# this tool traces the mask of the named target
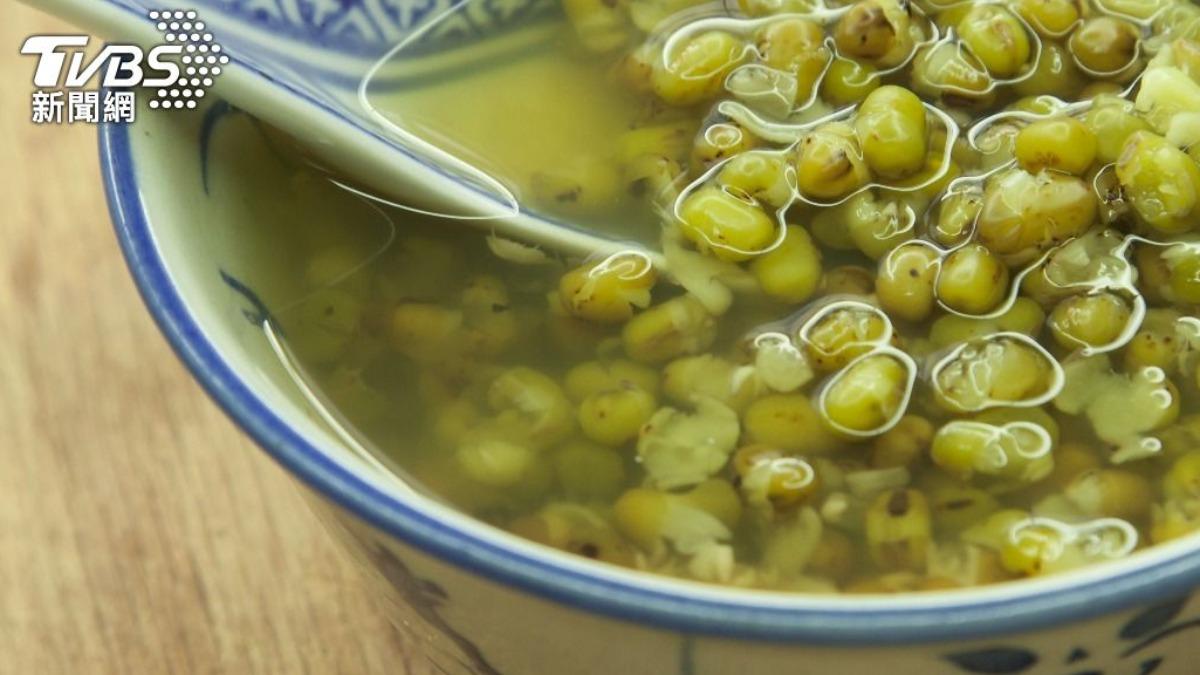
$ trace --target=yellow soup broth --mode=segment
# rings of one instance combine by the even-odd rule
[[[400,210],[345,209],[342,221],[392,222],[395,237],[309,247],[302,276],[305,297],[275,313],[289,354],[350,428],[409,480],[476,517],[541,544],[617,565],[718,584],[798,592],[907,592],[973,586],[1067,571],[1119,558],[1200,529],[1200,142],[1200,7],[1177,0],[1013,0],[998,2],[751,0],[721,8],[676,0],[567,0],[541,40],[464,72],[376,92],[370,103],[400,129],[482,170],[512,191],[523,207],[635,243],[624,253],[580,259],[502,241],[459,221],[428,219]],[[325,180],[293,161],[296,186]]]

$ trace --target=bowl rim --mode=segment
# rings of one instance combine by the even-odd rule
[[[670,584],[655,590],[616,575],[590,574],[589,567],[562,566],[536,553],[533,545],[506,545],[484,539],[435,517],[397,495],[384,491],[326,455],[268,407],[221,356],[192,315],[158,251],[150,215],[138,181],[129,125],[104,123],[98,129],[101,174],[118,242],[142,299],[174,351],[217,404],[279,464],[328,499],[379,530],[448,563],[491,580],[582,611],[672,631],[754,640],[834,645],[886,645],[989,638],[1079,621],[1173,596],[1185,595],[1200,584],[1200,546],[1180,546],[1116,574],[1067,575],[1050,588],[1025,582],[996,586],[1012,592],[982,594],[968,591],[943,595],[962,597],[958,601],[909,603],[912,594],[877,600],[863,597],[805,607],[805,595],[738,591],[716,599],[701,593],[690,594]],[[919,594],[922,601],[940,594]]]

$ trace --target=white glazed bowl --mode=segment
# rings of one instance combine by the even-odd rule
[[[1196,636],[1185,630],[1200,625],[1200,597],[1188,599],[1200,579],[1200,542],[1194,537],[1082,572],[973,590],[873,598],[797,596],[731,590],[623,571],[539,547],[482,524],[414,492],[323,424],[277,358],[258,323],[281,291],[271,288],[279,270],[293,263],[284,255],[263,255],[271,246],[253,220],[254,185],[272,181],[270,153],[250,117],[218,102],[194,113],[143,114],[133,126],[108,125],[101,132],[102,167],[117,233],[140,290],[168,340],[214,398],[266,450],[312,489],[344,538],[379,570],[399,624],[421,642],[434,672],[518,675],[678,675],[889,672],[894,675],[944,673],[1111,673],[1195,673]]]

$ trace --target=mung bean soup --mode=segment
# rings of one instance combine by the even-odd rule
[[[731,586],[801,592],[901,592],[966,587],[1061,572],[1122,557],[1200,529],[1200,30],[1200,6],[1181,0],[857,0],[742,0],[734,7],[681,0],[564,0],[550,46],[470,77],[479,110],[494,110],[490,128],[463,129],[463,91],[450,84],[385,101],[395,119],[437,122],[439,105],[457,110],[430,138],[454,135],[529,207],[578,219],[650,247],[576,260],[447,221],[427,221],[398,211],[395,243],[372,259],[353,247],[314,247],[304,273],[312,294],[278,317],[294,356],[353,427],[411,480],[478,518],[541,544],[617,565]],[[555,104],[491,106],[504,90],[518,96],[538,72],[562,82],[563,109],[590,108],[574,125],[557,117],[541,143],[523,145],[502,136]]]

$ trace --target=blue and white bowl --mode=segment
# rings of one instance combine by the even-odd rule
[[[254,183],[271,179],[270,155],[248,116],[216,101],[194,112],[142,112],[136,125],[103,127],[100,152],[112,216],[129,265],[147,304],[170,342],[213,397],[262,447],[306,484],[338,534],[371,564],[400,626],[421,648],[415,672],[487,675],[764,675],[886,672],[890,675],[1013,673],[1142,675],[1200,673],[1200,594],[1200,537],[1160,546],[1122,561],[1059,576],[969,590],[886,597],[829,597],[760,593],[707,586],[608,567],[537,546],[473,520],[410,489],[323,421],[280,363],[259,322],[278,294],[273,267],[288,264],[281,256],[263,256],[252,210]],[[349,73],[382,55],[413,23],[444,7],[436,0],[193,0],[233,59],[220,90],[253,102],[254,87],[324,112],[303,129],[277,118],[270,121],[322,144],[390,142],[356,117]],[[97,26],[105,21],[128,32],[128,17],[153,7],[135,0],[46,0],[52,10]],[[526,0],[486,0],[480,20],[459,29],[486,33],[509,18],[541,10]],[[471,189],[417,162],[403,169],[428,190],[460,197]],[[279,90],[262,87],[267,72],[291,79]]]

